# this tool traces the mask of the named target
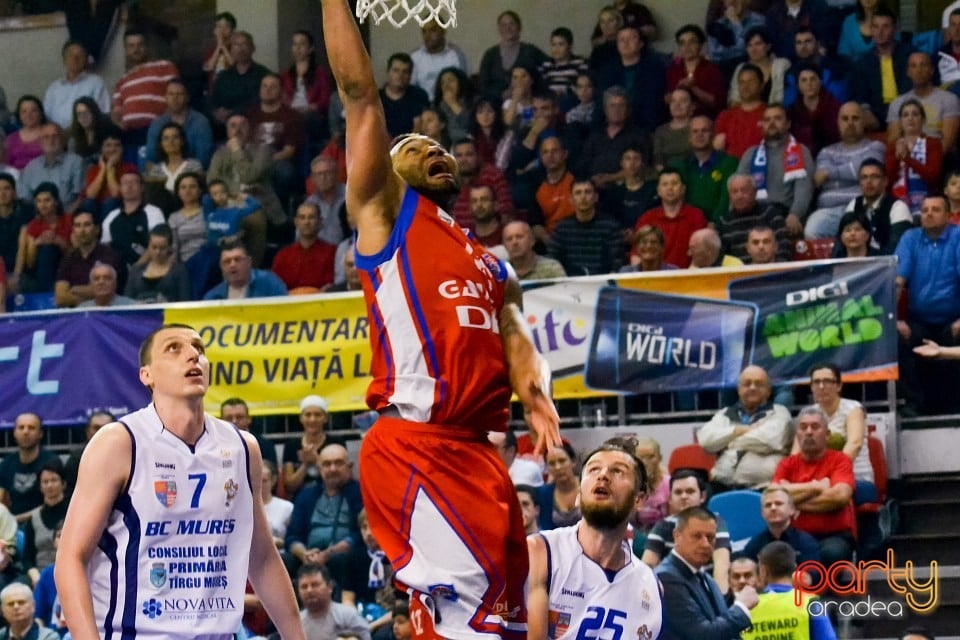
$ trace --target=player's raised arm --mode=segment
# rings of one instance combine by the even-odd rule
[[[358,240],[357,248],[361,254],[368,255],[376,253],[385,246],[392,230],[395,216],[401,202],[403,183],[394,171],[390,155],[390,138],[369,55],[363,43],[356,23],[346,0],[321,0],[324,36],[327,55],[345,110],[346,127],[347,181],[346,204],[357,222]]]
[[[562,444],[559,429],[559,417],[551,398],[550,369],[544,358],[538,353],[522,316],[522,288],[512,273],[506,282],[505,301],[499,317],[499,326],[510,378],[511,386],[524,408],[525,419],[529,428],[537,433],[536,453],[545,453]]]

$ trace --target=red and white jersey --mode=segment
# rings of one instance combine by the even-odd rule
[[[504,289],[508,272],[505,264],[488,251],[454,222],[453,217],[408,186],[389,242],[377,255],[356,255],[356,264],[362,283],[369,316],[373,380],[367,392],[367,404],[377,411],[393,404],[402,420],[463,426],[483,431],[504,429],[509,415],[510,385],[497,319],[504,302]]]

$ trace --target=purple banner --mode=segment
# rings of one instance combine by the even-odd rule
[[[8,317],[0,327],[0,428],[12,428],[17,415],[26,412],[37,413],[47,426],[81,424],[93,410],[108,410],[118,416],[149,403],[149,394],[139,381],[138,349],[145,336],[163,323],[163,309],[147,310],[22,314]]]

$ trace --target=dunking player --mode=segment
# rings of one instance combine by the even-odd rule
[[[373,355],[367,401],[382,416],[364,439],[360,454],[360,477],[370,528],[396,569],[395,578],[411,592],[411,620],[414,636],[454,638],[526,637],[523,586],[527,575],[527,555],[523,524],[514,488],[495,449],[486,440],[485,431],[506,428],[511,390],[516,392],[543,449],[559,445],[558,417],[549,396],[549,371],[533,345],[520,312],[520,289],[503,263],[470,237],[441,208],[460,191],[456,160],[435,141],[420,135],[405,136],[391,146],[371,65],[346,0],[322,0],[324,34],[328,57],[345,107],[348,156],[347,206],[357,222],[356,266],[361,276],[370,321]]]
[[[624,538],[628,523],[642,503],[648,487],[645,468],[624,443],[615,439],[605,443],[586,456],[582,467],[579,499],[583,518],[575,525],[529,535],[530,571],[528,605],[529,639],[535,640],[600,637],[608,630],[613,636],[649,640],[658,638],[662,624],[661,594],[658,581],[651,569],[637,558]]]
[[[304,636],[292,584],[276,550],[263,508],[260,489],[261,455],[254,436],[203,412],[203,397],[209,385],[209,366],[199,334],[185,325],[166,325],[148,335],[140,349],[140,381],[152,391],[152,404],[100,429],[88,444],[81,459],[77,484],[65,521],[54,574],[67,624],[74,640],[98,640],[102,638],[144,638],[230,640],[240,628],[247,577],[284,639],[302,640]]]

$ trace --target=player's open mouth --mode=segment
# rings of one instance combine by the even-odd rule
[[[442,175],[450,175],[449,168],[445,162],[437,162],[432,164],[428,168],[427,173],[429,177],[434,177]]]
[[[198,367],[189,370],[186,375],[187,378],[194,377],[198,377],[202,378],[204,372]]]

